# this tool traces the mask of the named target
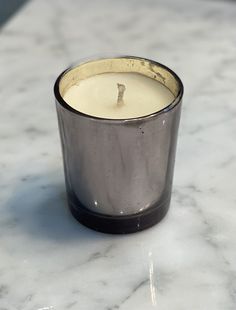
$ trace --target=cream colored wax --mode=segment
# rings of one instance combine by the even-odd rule
[[[157,81],[143,75],[136,73],[105,73],[93,76],[81,81],[76,85],[70,87],[63,96],[63,98],[70,106],[79,111],[92,116],[113,119],[125,119],[138,117],[148,115],[158,111],[169,105],[175,98],[168,88]]]

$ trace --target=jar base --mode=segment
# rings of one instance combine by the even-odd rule
[[[114,216],[102,214],[91,211],[84,207],[77,201],[69,199],[69,207],[71,212],[75,219],[85,226],[99,232],[113,234],[127,234],[136,232],[141,231],[153,226],[159,222],[164,218],[168,211],[170,202],[170,195],[162,199],[157,203],[153,206],[139,213],[129,215],[125,216]]]

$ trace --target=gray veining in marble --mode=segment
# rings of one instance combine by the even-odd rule
[[[0,248],[0,310],[95,310],[144,310],[154,309],[163,310],[236,310],[236,176],[236,104],[236,6],[235,2],[183,0],[178,1],[150,0],[55,1],[37,0],[28,3],[0,32],[0,96],[1,100],[0,129]],[[74,60],[103,52],[132,54],[152,58],[169,66],[179,74],[185,85],[185,95],[175,171],[174,189],[170,212],[163,222],[153,228],[138,234],[123,236],[113,236],[97,233],[78,225],[67,210],[66,203],[61,155],[52,87],[56,76]]]

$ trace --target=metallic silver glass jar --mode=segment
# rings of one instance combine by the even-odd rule
[[[111,233],[129,233],[139,231],[149,227],[160,221],[168,211],[171,194],[175,154],[183,91],[183,86],[181,81],[175,73],[163,65],[151,60],[132,56],[118,56],[109,58],[103,58],[88,60],[68,69],[61,74],[56,81],[54,88],[63,155],[66,185],[67,190],[69,207],[77,220],[87,226],[99,231]],[[161,110],[146,116],[126,119],[109,119],[96,117],[84,114],[74,109],[63,100],[63,96],[66,90],[80,80],[106,72],[136,72],[156,80],[165,85],[172,93],[175,99],[168,106]]]

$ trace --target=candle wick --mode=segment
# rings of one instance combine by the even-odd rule
[[[117,105],[120,105],[124,104],[124,100],[123,100],[125,89],[126,91],[126,88],[124,84],[117,83],[118,91]]]

